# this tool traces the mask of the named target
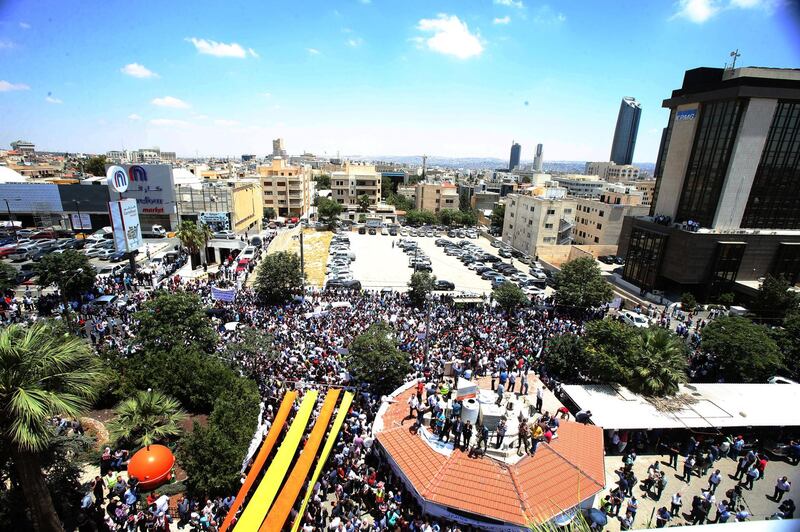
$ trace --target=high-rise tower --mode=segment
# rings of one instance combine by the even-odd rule
[[[539,143],[541,144],[537,144],[534,160],[534,171],[538,172],[542,172],[543,154],[543,144]]]
[[[624,97],[622,100],[614,134],[611,151],[610,160],[615,163],[621,165],[627,165],[632,164],[634,151],[641,113],[641,106],[635,98],[631,97]]]
[[[521,154],[521,145],[517,143],[512,141],[512,144],[510,154],[509,170],[513,170],[519,166]]]

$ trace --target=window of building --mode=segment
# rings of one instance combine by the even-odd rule
[[[599,212],[599,216],[602,217],[604,216],[604,211],[600,210]]]
[[[652,290],[655,286],[664,249],[668,236],[664,234],[650,231],[640,228],[633,228],[630,239],[623,274],[624,279],[648,290]]]
[[[712,295],[718,295],[722,293],[731,291],[739,270],[746,246],[745,242],[718,242],[715,253],[715,257],[710,278]]]
[[[555,237],[546,237],[542,239],[544,243],[554,243],[555,241]]]
[[[790,102],[780,101],[777,106],[750,192],[741,226],[749,228],[800,229],[800,102]]]
[[[513,224],[509,224],[509,228],[510,230],[513,229]]]
[[[598,230],[601,230],[602,229],[602,225],[601,223],[597,223],[596,226]]]
[[[545,229],[551,229],[553,228],[553,224],[551,223],[545,224]]]
[[[599,237],[594,237],[594,241],[595,243],[599,243]]]
[[[775,276],[783,276],[793,285],[797,283],[800,278],[800,243],[781,242],[772,267],[772,274]]]
[[[548,209],[547,211],[547,215],[551,215],[555,214],[555,210],[553,209]]]
[[[529,220],[528,223],[529,226],[532,226],[533,221],[531,220]]]
[[[676,221],[681,222],[692,220],[704,227],[709,227],[713,222],[743,110],[745,106],[741,100],[727,100],[702,104],[700,108],[700,119],[695,136],[676,216]]]

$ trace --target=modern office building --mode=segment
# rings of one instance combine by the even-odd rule
[[[575,244],[591,245],[617,245],[621,233],[624,217],[629,216],[643,216],[649,214],[649,206],[642,204],[642,193],[634,186],[618,184],[608,184],[598,199],[590,199],[584,198],[576,199],[575,226],[573,233],[573,240]]]
[[[381,199],[381,187],[382,177],[375,169],[375,165],[353,163],[348,161],[344,163],[343,169],[331,173],[331,182],[332,198],[343,205],[357,205],[359,197],[366,195],[371,205],[377,205]]]
[[[682,85],[662,104],[671,111],[656,171],[656,184],[650,216],[627,218],[623,226],[619,252],[627,257],[623,279],[646,290],[663,289],[679,292],[689,290],[702,297],[711,297],[724,292],[752,293],[765,274],[784,275],[794,284],[800,275],[800,69],[748,68],[737,69],[699,68],[686,72]]]
[[[541,195],[532,196],[517,194],[509,194],[505,202],[506,207],[502,236],[503,242],[515,249],[534,257],[538,255],[537,247],[543,245],[570,244],[572,240],[576,204],[574,200],[567,198],[567,190],[559,187],[547,187]]]
[[[533,172],[542,172],[543,158],[543,144],[539,143],[541,144],[537,144],[534,160],[533,167]]]
[[[521,152],[521,145],[513,141],[512,144],[510,154],[509,170],[512,171],[519,166],[520,162]]]
[[[256,171],[260,177],[263,201],[263,208],[272,208],[278,216],[300,217],[308,212],[311,202],[311,168],[307,166],[294,166],[287,164],[286,160],[280,157],[276,157],[267,165],[257,166]]]
[[[564,174],[564,175],[554,175],[551,179],[560,186],[565,188],[570,196],[588,198],[598,198],[608,183],[602,180],[597,175]]]
[[[641,113],[641,107],[638,101],[632,97],[624,97],[621,103],[612,144],[610,159],[614,163],[622,165],[628,165],[632,164]]]
[[[459,209],[459,193],[456,185],[448,182],[436,183],[427,183],[423,182],[416,185],[415,196],[415,208],[418,210],[425,210],[437,213],[444,209],[455,210]]]

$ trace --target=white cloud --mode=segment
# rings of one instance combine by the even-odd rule
[[[171,96],[164,96],[166,97],[156,98],[151,101],[152,104],[157,106],[164,107],[176,108],[181,109],[189,108],[190,106],[187,102]]]
[[[12,83],[5,80],[0,80],[0,92],[20,91],[24,90],[28,90],[31,88],[27,85],[22,83]]]
[[[215,125],[221,126],[224,127],[229,127],[236,126],[240,124],[240,122],[235,120],[221,119],[216,119],[218,120],[214,120]]]
[[[720,10],[721,6],[719,1],[715,0],[680,0],[678,4],[678,11],[670,18],[685,18],[692,22],[700,24],[705,22],[717,14]]]
[[[419,44],[424,43],[430,50],[447,55],[451,55],[461,59],[465,59],[480,55],[484,49],[479,35],[471,33],[466,23],[462,21],[455,15],[440,14],[434,19],[421,19],[416,28],[423,32],[432,32],[433,36],[426,38],[418,37],[413,40]]]
[[[131,120],[136,121],[141,120],[142,117],[139,115],[135,113],[131,113],[133,114],[128,115],[128,119]]]
[[[133,77],[140,78],[153,78],[160,77],[156,73],[150,70],[144,66],[138,63],[130,63],[121,68],[120,71],[125,74]]]
[[[356,38],[351,38],[346,41],[348,46],[353,47],[358,47],[362,45],[363,43],[363,39],[359,37],[354,37]]]
[[[519,0],[494,0],[494,4],[517,8],[520,9],[524,7],[523,1]]]
[[[171,119],[159,118],[150,120],[149,123],[154,126],[175,127],[185,127],[191,125],[187,122],[182,120]]]
[[[533,22],[539,24],[545,24],[549,25],[560,24],[566,21],[566,17],[563,13],[554,11],[548,4],[543,4],[537,8],[532,18]]]
[[[12,49],[16,47],[16,45],[13,41],[7,40],[0,40],[0,50],[5,49]]]
[[[254,49],[250,48],[246,50],[242,46],[235,42],[229,43],[218,42],[213,40],[201,39],[193,37],[184,40],[193,44],[199,53],[219,57],[225,57],[244,58],[249,55],[253,57],[259,57],[257,53]]]
[[[509,24],[511,20],[510,16],[506,15],[506,16],[499,18],[494,18],[493,20],[493,24],[498,25],[504,25]]]
[[[321,53],[318,49],[312,48],[306,48],[307,52],[312,55],[320,55]]]
[[[28,23],[24,22],[20,22],[19,25],[20,28],[26,30],[31,28],[31,25]]]
[[[359,0],[361,4],[362,4],[366,5],[371,4],[371,0]]]
[[[45,97],[45,101],[48,103],[53,104],[62,104],[63,102],[62,100],[57,98],[50,95],[49,95]]]

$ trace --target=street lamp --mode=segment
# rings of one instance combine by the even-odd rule
[[[73,200],[77,213],[78,219],[79,230],[83,232],[84,226],[83,228],[82,218],[80,210],[79,205],[82,202],[78,200]],[[73,232],[75,229],[75,225],[73,222]]]
[[[13,220],[9,204],[9,200],[4,198],[4,199],[6,205],[9,218],[9,223],[11,224],[15,242],[18,242],[18,238],[16,226]],[[11,201],[17,202],[22,200],[19,198],[13,198]]]

